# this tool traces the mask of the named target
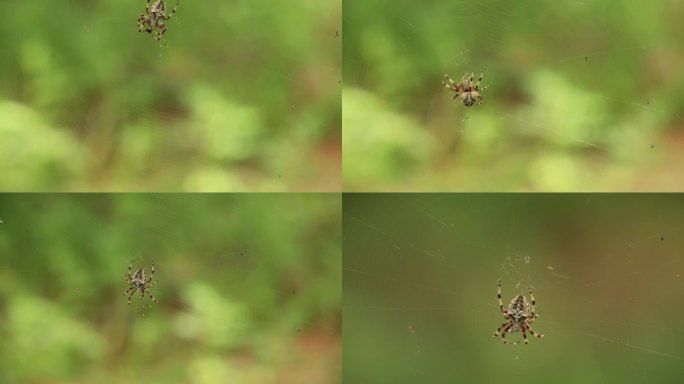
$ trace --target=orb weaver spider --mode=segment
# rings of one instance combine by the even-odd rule
[[[467,107],[473,106],[475,103],[482,104],[483,99],[479,91],[485,90],[487,87],[480,87],[484,72],[481,72],[480,76],[477,82],[474,82],[474,72],[471,72],[470,76],[466,73],[460,83],[455,83],[449,76],[445,74],[445,81],[441,81],[443,85],[455,93],[452,99],[455,99],[460,96],[462,103]]]
[[[140,294],[141,300],[144,299],[145,292],[156,284],[156,282],[152,282],[154,272],[155,272],[154,264],[151,265],[149,278],[147,277],[144,268],[138,268],[132,276],[131,273],[133,262],[131,259],[126,276],[127,281],[130,286],[124,293],[124,295],[128,295],[128,303],[130,306],[132,295],[138,291]],[[158,300],[148,291],[149,296],[155,303]]]
[[[529,288],[529,292],[531,301],[531,306],[524,295],[518,295],[513,298],[507,309],[504,308],[501,296],[501,279],[498,280],[498,300],[499,308],[506,321],[500,325],[494,334],[494,338],[498,337],[500,333],[505,344],[518,344],[518,342],[512,342],[505,339],[506,333],[521,332],[523,336],[524,342],[526,345],[528,342],[526,331],[539,338],[545,337],[544,335],[534,331],[530,325],[540,315],[535,312],[535,300],[532,292],[532,288]]]
[[[160,40],[165,33],[167,28],[163,21],[169,20],[175,13],[179,4],[179,0],[177,2],[170,14],[166,15],[166,4],[164,0],[156,0],[150,7],[150,0],[147,0],[147,4],[145,14],[141,14],[138,19],[139,33],[144,31],[152,35],[156,40]]]

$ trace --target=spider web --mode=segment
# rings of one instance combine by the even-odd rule
[[[684,297],[683,225],[680,219],[684,201],[676,196],[658,195],[348,195],[344,197],[344,379],[353,382],[492,382],[510,380],[574,382],[583,378],[601,377],[603,382],[619,381],[624,375],[666,381],[682,377],[680,366],[684,357],[684,315],[678,304]],[[502,298],[506,307],[517,293],[529,297],[528,286],[533,288],[539,318],[531,326],[545,338],[531,337],[526,346],[520,333],[509,333],[506,339],[521,342],[511,346],[491,337],[503,320],[496,299],[497,279],[502,278]],[[384,356],[379,362],[369,356]]]
[[[417,3],[403,2],[387,7],[388,0],[345,3],[345,23],[353,38],[345,39],[345,67],[346,83],[373,94],[398,113],[408,118],[417,132],[410,148],[421,148],[432,157],[410,154],[417,159],[411,165],[416,171],[399,173],[394,186],[379,185],[373,190],[460,190],[477,191],[517,190],[562,191],[611,190],[681,190],[681,180],[674,177],[673,160],[680,169],[678,137],[673,128],[682,124],[684,118],[671,99],[671,84],[678,82],[675,62],[681,61],[681,49],[664,33],[660,39],[659,29],[637,34],[630,26],[637,24],[652,25],[660,14],[679,14],[684,11],[677,2],[662,2],[656,9],[629,22],[631,10],[604,2],[571,1],[561,4],[550,1],[527,1],[515,3],[500,1],[456,1],[437,4],[423,13]],[[448,91],[440,83],[446,73],[457,83],[464,74],[473,71],[476,77],[483,69],[484,104],[467,109],[458,100],[452,101]],[[515,183],[507,182],[522,168],[534,176]],[[626,184],[624,175],[630,173],[640,184]],[[383,13],[367,11],[368,7],[385,8]],[[566,17],[563,12],[575,14],[578,20]],[[378,46],[374,51],[368,48],[372,42]],[[564,181],[557,174],[571,175]],[[622,26],[614,21],[626,19]],[[670,57],[664,52],[678,52]]]
[[[339,20],[341,3],[296,1],[282,5],[242,0],[218,3],[210,0],[181,1],[176,14],[166,22],[167,32],[159,42],[137,30],[136,19],[145,9],[145,0],[106,1],[89,4],[73,0],[54,5],[54,12],[33,12],[34,23],[7,23],[3,31],[9,52],[1,58],[0,78],[8,78],[0,92],[7,100],[30,107],[54,129],[64,133],[80,151],[67,167],[78,169],[63,184],[43,189],[151,191],[165,190],[228,191],[339,190],[339,115],[340,80],[339,65]],[[43,105],[33,95],[40,82],[71,83],[70,90]],[[46,61],[55,67],[52,72],[28,73],[22,60]],[[13,12],[25,12],[33,5],[17,2],[4,12],[12,19]],[[44,25],[44,31],[29,34],[23,47],[15,37],[27,35],[28,26]],[[34,190],[33,186],[6,186],[10,190]],[[59,72],[61,60],[69,62],[70,71]],[[292,17],[279,17],[283,7]],[[167,8],[172,8],[177,0],[167,0]]]
[[[39,194],[7,196],[0,199],[0,274],[4,275],[0,293],[3,345],[25,351],[41,350],[43,344],[26,345],[27,332],[17,332],[19,314],[29,315],[28,324],[37,324],[46,307],[59,314],[57,323],[71,326],[47,325],[39,333],[49,334],[56,350],[72,344],[71,353],[84,358],[74,361],[68,374],[54,375],[54,353],[47,353],[34,369],[0,354],[0,378],[12,383],[51,376],[54,383],[72,382],[77,378],[88,382],[104,372],[115,381],[128,382],[142,379],[153,382],[172,375],[172,382],[215,382],[207,378],[228,378],[247,383],[263,383],[265,377],[278,376],[289,382],[335,383],[339,375],[338,353],[341,331],[339,301],[341,296],[340,197],[332,195],[212,194],[101,194],[91,195]],[[134,270],[155,266],[153,294],[158,303],[134,293],[130,307],[123,293],[128,287],[125,276],[131,258]],[[115,350],[120,367],[110,373],[107,350]],[[37,303],[30,314],[20,311],[22,302]],[[85,336],[74,335],[68,330],[76,328]],[[92,344],[78,344],[92,338]]]

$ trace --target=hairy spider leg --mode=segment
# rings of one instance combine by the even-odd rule
[[[477,82],[474,88],[476,91],[480,89],[480,85],[483,78],[484,73],[482,70],[481,73]],[[482,87],[482,90],[484,90],[486,89],[486,85],[485,87]]]
[[[534,331],[529,324],[526,324],[527,328],[532,335],[537,337],[539,338],[543,338],[544,336],[544,335]]]
[[[165,20],[169,20],[175,13],[177,9],[179,4],[179,0],[177,0],[177,2],[172,11],[169,15],[164,18]],[[148,1],[149,3],[149,0]]]
[[[507,316],[507,312],[508,311],[504,310],[503,303],[501,295],[501,279],[499,279],[498,282],[498,290],[497,294],[499,307],[501,312],[504,316],[505,317]]]
[[[158,301],[148,290],[148,295],[153,302],[157,303]]]
[[[528,290],[531,300],[531,312],[533,316],[536,316],[535,309],[535,302],[536,304],[533,294],[531,286],[530,288],[529,286]]]
[[[133,293],[139,288],[141,296],[141,300],[143,299],[146,291],[148,295],[155,303],[159,301],[149,292],[149,288],[154,285],[148,286],[144,284],[140,284],[140,285],[136,287],[132,287],[133,290],[130,295],[128,301],[129,305],[131,302],[131,298]]]
[[[159,301],[151,294],[151,293],[149,289],[150,288],[154,286],[154,283],[149,285],[144,284],[142,287],[141,292],[141,299],[144,299],[144,295],[146,291],[150,299],[155,303]]]
[[[513,325],[512,323],[506,326],[501,334],[503,342],[506,344],[518,344],[518,342],[512,341],[512,342],[505,339],[505,336],[508,331]]]
[[[150,33],[151,29],[146,25],[150,25],[150,20],[148,16],[144,15],[141,15],[139,19],[139,32],[146,32]]]
[[[509,325],[509,322],[504,322],[499,326],[493,336],[494,338],[498,337],[501,332],[502,329],[508,325]]]
[[[128,281],[130,282],[132,279],[131,273],[133,261],[132,259],[128,267],[128,271],[126,275]]]
[[[136,291],[136,287],[134,286],[128,289],[127,293],[130,292],[130,294],[128,296],[128,305],[132,304],[131,303],[132,296],[135,292]]]
[[[455,94],[452,98],[452,100],[455,100],[460,94],[461,85],[460,84],[456,84],[447,74],[445,74],[445,78],[449,83],[448,85],[447,82],[443,81],[442,82],[443,85],[450,90],[454,92],[455,92]]]
[[[446,74],[444,75],[446,80],[446,81],[442,81],[442,84],[447,88],[451,90],[453,90],[454,87],[455,89],[455,84],[453,80]],[[447,84],[447,81],[448,81],[449,84]]]
[[[155,269],[154,264],[151,265],[150,276],[147,282],[150,283],[147,287],[148,289],[148,294],[149,296],[155,303],[158,302],[156,298],[149,292],[149,288],[153,287],[156,285],[156,281],[152,282],[153,275],[155,271]]]
[[[528,341],[526,333],[526,329],[527,327],[525,325],[521,327],[521,331],[523,335],[524,343],[527,344],[528,344]]]
[[[145,24],[149,23],[148,22],[148,17],[145,15],[149,15],[150,0],[147,0],[145,13],[140,15],[138,19],[139,27],[139,32],[143,32]]]
[[[155,272],[154,264],[152,264],[150,272],[150,275],[147,279],[146,284],[148,288],[153,287],[156,285],[156,281],[152,282],[154,272]]]
[[[165,24],[159,21],[157,23],[158,31],[155,31],[154,36],[154,37],[157,41],[161,40],[162,37],[166,31],[166,27]]]

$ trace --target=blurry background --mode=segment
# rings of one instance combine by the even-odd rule
[[[131,194],[109,195],[38,195],[0,195],[0,383],[177,383],[198,384],[221,383],[340,383],[341,314],[341,197],[330,195],[149,195]],[[156,286],[149,290],[158,300],[157,304],[134,295],[130,307],[124,294],[128,286],[125,276],[131,259],[134,269],[155,267]]]
[[[684,197],[677,195],[532,195],[528,194],[480,195],[395,194],[391,195],[344,195],[343,348],[343,381],[350,383],[570,383],[681,382],[684,377],[684,311],[680,304],[684,298],[684,222]],[[491,336],[504,319],[499,310],[496,297],[498,277],[503,280],[502,295],[506,307],[517,294],[527,295],[527,288],[533,286],[538,317],[532,328],[546,336],[529,340],[529,344],[507,345]],[[523,341],[520,332],[507,336],[510,341]]]
[[[340,120],[341,0],[249,1],[182,0],[160,43],[148,34],[138,32],[137,19],[145,10],[146,0],[46,1],[0,1],[0,118],[0,189],[14,191],[96,190],[233,191],[331,191],[340,189]],[[177,0],[166,0],[170,12]]]
[[[684,167],[684,77],[679,74],[684,63],[683,32],[684,4],[680,1],[555,1],[547,0],[425,1],[344,1],[344,79],[343,102],[344,190],[480,191],[683,190],[684,178],[679,177]],[[451,98],[453,94],[441,85],[445,73],[458,82],[465,73],[484,71],[484,104],[468,108]]]

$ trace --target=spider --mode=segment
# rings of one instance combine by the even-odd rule
[[[483,102],[483,98],[478,91],[486,89],[486,87],[479,88],[483,77],[484,72],[481,73],[477,83],[473,82],[474,76],[474,72],[471,72],[470,76],[466,73],[460,83],[455,83],[449,76],[445,74],[445,80],[441,83],[448,89],[455,93],[453,97],[454,101],[459,96],[464,105],[468,107],[473,106],[477,101],[479,105]]]
[[[160,40],[166,31],[166,25],[162,22],[170,19],[175,13],[179,4],[179,0],[177,2],[171,13],[167,15],[166,12],[166,4],[164,0],[157,0],[150,6],[150,0],[147,0],[147,4],[145,14],[141,14],[138,19],[139,33],[144,31],[151,34],[156,40]]]
[[[504,309],[503,303],[501,297],[501,281],[499,278],[498,285],[498,300],[499,308],[506,321],[500,325],[494,334],[495,339],[500,333],[504,343],[509,344],[518,344],[518,342],[508,342],[505,338],[507,332],[511,333],[520,331],[523,335],[524,343],[527,344],[528,342],[526,331],[540,339],[545,336],[532,330],[530,325],[535,319],[539,317],[539,314],[535,313],[535,300],[532,292],[532,288],[529,288],[529,292],[531,301],[531,306],[524,295],[518,295],[513,298],[507,309]]]
[[[145,292],[156,284],[156,282],[152,282],[153,275],[155,271],[154,264],[151,265],[149,278],[147,277],[144,268],[137,269],[132,276],[131,273],[133,262],[131,259],[126,276],[127,281],[130,286],[124,293],[124,295],[128,295],[128,303],[130,306],[132,295],[137,292],[140,292],[141,301],[144,297]],[[148,291],[149,296],[155,303],[158,300]]]

